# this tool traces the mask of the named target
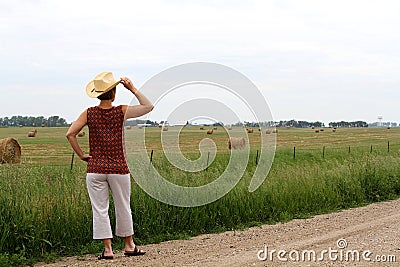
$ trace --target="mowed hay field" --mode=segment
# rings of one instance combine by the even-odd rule
[[[219,200],[207,205],[191,208],[174,207],[150,198],[132,179],[132,209],[135,232],[135,240],[139,243],[150,243],[202,234],[290,220],[362,205],[373,202],[397,198],[400,194],[400,128],[338,128],[335,133],[329,127],[318,133],[313,129],[278,128],[275,158],[268,177],[255,192],[249,193],[248,187],[256,166],[257,151],[260,147],[259,131],[255,127],[253,133],[249,134],[250,152],[249,163],[242,178],[235,188]],[[21,164],[0,164],[0,266],[25,264],[41,260],[51,260],[62,255],[73,255],[85,253],[99,253],[101,249],[100,242],[92,242],[91,208],[85,185],[85,163],[75,157],[71,171],[72,150],[64,136],[68,128],[37,128],[36,137],[28,137],[29,128],[0,128],[0,138],[12,137],[19,141],[22,151]],[[198,145],[203,138],[213,138],[218,150],[216,158],[208,169],[195,173],[186,173],[170,165],[163,154],[160,139],[161,128],[146,128],[146,145],[149,155],[153,149],[153,164],[165,177],[179,184],[192,185],[203,184],[218,178],[229,161],[228,134],[219,126],[210,136],[205,133],[212,127],[201,127],[189,126],[181,130],[179,145],[183,153],[195,158],[199,156]],[[84,150],[88,149],[88,130],[84,128],[85,136],[78,138]],[[134,142],[128,137],[143,130],[133,126],[127,133],[127,142]],[[115,238],[116,249],[121,248],[122,240]],[[111,220],[115,218],[111,202],[110,212]]]
[[[342,150],[346,153],[350,145],[350,150],[355,149],[370,151],[372,145],[374,149],[387,151],[388,141],[390,146],[390,150],[395,151],[400,149],[400,127],[388,129],[386,128],[339,128],[334,133],[332,128],[323,128],[323,132],[315,133],[317,129],[277,128],[276,141],[277,152],[283,149],[288,149],[292,150],[294,146],[299,151],[309,152],[315,150],[322,150],[324,145],[327,150]],[[39,164],[44,163],[52,165],[66,165],[71,162],[72,150],[65,137],[67,128],[63,127],[41,128],[36,128],[38,131],[36,137],[28,137],[28,132],[35,129],[31,128],[7,127],[9,128],[0,128],[0,139],[10,137],[14,138],[18,141],[22,148],[22,162],[26,164]],[[218,126],[211,135],[207,135],[206,131],[214,127],[206,127],[202,130],[196,126],[184,127],[179,136],[179,141],[180,149],[184,152],[198,152],[198,145],[201,140],[205,138],[210,138],[216,143],[218,151],[224,153],[229,152],[228,145],[228,132],[230,131]],[[143,129],[133,128],[124,130],[129,135],[133,132],[145,131],[146,141],[146,147],[148,151],[162,152],[162,148],[160,140],[161,129],[156,127],[150,127]],[[260,133],[257,128],[253,128],[255,132],[248,134],[250,146],[252,151],[260,149]],[[84,137],[77,137],[84,151],[88,151],[88,130],[86,127],[82,130],[86,133]],[[75,163],[80,160],[75,159]]]

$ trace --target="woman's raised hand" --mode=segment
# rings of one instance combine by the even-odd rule
[[[131,91],[131,92],[135,94],[137,91],[137,90],[130,79],[127,77],[121,77],[121,82],[124,86],[126,88]]]

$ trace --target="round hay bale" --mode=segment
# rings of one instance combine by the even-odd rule
[[[0,139],[0,162],[1,164],[6,163],[20,163],[21,159],[21,148],[19,144],[16,139],[10,138],[3,138],[5,139]]]
[[[36,129],[28,132],[28,137],[35,137],[37,133],[37,130]]]
[[[228,149],[241,149],[245,147],[246,145],[246,139],[243,137],[230,137],[228,143]]]

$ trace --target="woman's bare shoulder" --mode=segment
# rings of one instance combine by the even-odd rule
[[[125,116],[128,106],[129,105],[120,105],[121,108]]]

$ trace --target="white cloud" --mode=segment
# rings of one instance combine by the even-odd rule
[[[26,90],[33,88],[42,96],[36,101],[51,102],[54,97],[47,91],[68,89],[75,93],[71,98],[71,107],[60,108],[65,117],[71,118],[71,110],[80,109],[86,104],[90,104],[82,93],[84,86],[98,71],[111,70],[122,75],[131,75],[138,86],[157,73],[171,66],[192,61],[210,61],[228,65],[242,72],[254,81],[270,99],[272,110],[277,119],[290,119],[291,115],[304,120],[329,119],[338,116],[339,112],[320,108],[317,115],[304,96],[312,96],[313,103],[326,103],[330,99],[336,103],[342,98],[357,99],[362,93],[363,102],[349,101],[340,115],[345,119],[354,114],[362,119],[370,121],[375,119],[375,114],[382,113],[388,120],[398,120],[393,99],[400,96],[395,90],[400,84],[400,37],[397,33],[400,23],[400,2],[387,0],[379,1],[346,0],[326,1],[315,0],[247,1],[102,1],[54,1],[46,0],[36,1],[18,0],[0,2],[0,58],[2,63],[0,70],[4,76],[0,82],[0,91],[8,90],[10,95],[19,98],[22,103],[28,102],[26,94],[11,92],[16,87]],[[23,107],[16,109],[10,105],[3,107],[1,116],[19,113]],[[380,98],[388,105],[373,105],[378,90],[385,92]]]

